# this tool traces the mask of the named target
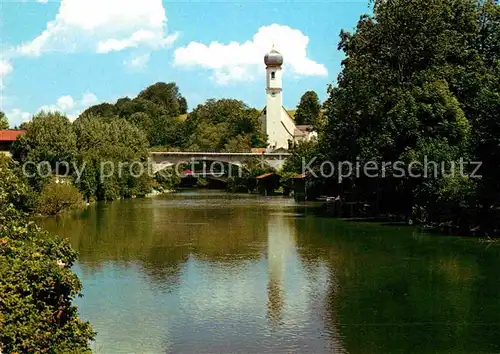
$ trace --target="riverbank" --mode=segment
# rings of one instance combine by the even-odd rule
[[[162,189],[160,190],[153,188],[152,191],[145,196],[147,198],[149,198],[161,195],[174,193],[178,190],[172,189]]]

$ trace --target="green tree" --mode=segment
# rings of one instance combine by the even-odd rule
[[[26,164],[26,171],[33,177],[30,177],[30,184],[39,192],[48,180],[53,172],[57,172],[61,174],[69,173],[68,168],[71,168],[77,154],[76,141],[76,136],[71,123],[68,118],[57,112],[42,112],[34,116],[32,120],[24,125],[26,133],[18,138],[12,147],[12,151],[14,158],[23,164]],[[37,169],[39,163],[41,168]]]
[[[71,268],[77,257],[66,239],[51,237],[37,227],[34,223],[28,222],[28,216],[19,209],[25,200],[29,199],[30,189],[15,164],[11,160],[0,158],[0,329],[0,350],[4,353],[39,353],[43,352],[62,353],[81,353],[90,352],[89,344],[95,334],[88,323],[80,320],[76,307],[72,304],[75,297],[81,294],[81,282]]]
[[[96,105],[95,105],[85,110],[81,115],[92,115],[104,117],[113,117],[117,115],[118,114],[116,106],[112,104],[108,103],[104,103]]]
[[[186,98],[182,97],[180,97],[178,101],[179,103],[179,112],[182,116],[182,114],[186,114],[188,111],[188,106]]]
[[[122,118],[132,123],[144,132],[147,136],[150,146],[161,147],[180,147],[185,141],[182,133],[183,129],[183,125],[178,115],[187,113],[187,101],[180,93],[179,89],[175,83],[168,83],[158,82],[141,91],[137,97],[133,99],[126,97],[118,99],[116,104],[103,103],[89,108],[80,116],[87,116],[92,115],[108,121],[115,119],[117,117]]]
[[[305,166],[309,166],[313,171],[318,168],[319,168],[318,164],[323,160],[319,155],[319,147],[317,141],[312,140],[310,141],[302,141],[297,144],[291,151],[291,155],[285,162],[283,168],[283,172],[288,172],[296,174],[300,174],[305,173]]]
[[[117,118],[109,121],[91,115],[89,116],[81,116],[75,121],[74,126],[77,138],[77,145],[79,150],[78,165],[81,170],[84,166],[82,177],[75,176],[75,182],[86,198],[96,198],[100,200],[115,200],[121,197],[142,196],[148,193],[151,189],[147,166],[149,145],[145,134],[137,127],[125,120]]]
[[[160,106],[165,110],[167,115],[171,117],[175,117],[181,115],[181,108],[187,112],[187,101],[183,107],[179,106],[183,98],[180,93],[179,89],[176,84],[172,82],[170,83],[158,82],[148,87],[144,90],[139,93],[138,98],[144,99],[152,102]]]
[[[69,182],[71,181],[63,181],[59,183],[53,179],[52,181],[46,184],[42,190],[36,204],[36,212],[42,215],[57,215],[65,211],[80,207],[83,203],[83,197],[78,189]]]
[[[239,150],[243,141],[249,141],[251,147],[260,147],[265,146],[266,139],[264,134],[261,132],[259,119],[260,111],[250,108],[241,101],[230,99],[221,99],[219,100],[211,99],[202,104],[198,105],[189,115],[184,124],[183,134],[187,139],[184,144],[186,148],[191,150],[195,147],[199,149],[211,151],[220,151],[225,150],[227,145],[232,146],[240,145]]]
[[[321,104],[319,100],[318,95],[313,91],[306,91],[302,96],[296,110],[295,115],[295,123],[298,125],[312,125],[317,126],[320,120],[321,108]]]
[[[5,112],[0,111],[0,130],[10,129],[9,128],[9,124],[7,118],[4,113]]]
[[[478,182],[478,187],[476,193],[477,203],[482,206],[480,213],[480,223],[489,233],[494,227],[493,206],[500,202],[500,168],[498,164],[498,158],[500,158],[500,127],[498,118],[500,110],[500,7],[496,1],[485,1],[478,11],[478,31],[479,35],[475,37],[475,47],[479,54],[474,62],[470,63],[460,87],[461,99],[467,111],[467,115],[471,117],[473,141],[473,155],[475,160],[483,162],[480,172],[482,177]]]
[[[231,152],[250,152],[251,150],[251,141],[249,137],[246,137],[242,135],[239,135],[235,137],[230,139],[227,143],[224,148],[224,151]]]
[[[478,134],[488,125],[481,117],[480,111],[490,114],[497,109],[498,97],[496,93],[495,68],[498,64],[498,6],[492,1],[453,0],[411,1],[375,1],[373,16],[362,15],[354,33],[341,31],[339,47],[346,54],[337,86],[328,88],[329,97],[325,104],[327,123],[320,147],[331,161],[354,161],[359,157],[361,164],[367,161],[383,162],[388,161],[421,161],[425,156],[429,161],[446,162],[448,173],[451,163],[472,155],[488,157],[477,150],[493,142],[482,145],[486,140]],[[439,171],[435,178],[393,178],[394,170],[385,169],[389,179],[360,179],[355,182],[357,192],[367,198],[376,190],[386,196],[379,198],[384,209],[411,215],[414,210],[424,210],[425,219],[432,218],[446,208],[435,201],[450,200],[442,197],[443,185],[451,182]],[[469,184],[453,183],[456,186],[464,186],[463,195],[469,194]],[[486,134],[496,134],[492,123]]]

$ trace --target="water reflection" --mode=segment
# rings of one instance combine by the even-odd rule
[[[197,193],[96,205],[79,214],[41,221],[44,227],[69,239],[81,255],[75,268],[83,280],[85,298],[78,300],[82,317],[91,321],[98,332],[96,348],[99,353],[237,353],[279,353],[284,352],[355,353],[419,352],[423,353],[500,352],[500,338],[497,334],[500,322],[500,274],[500,253],[498,247],[486,247],[473,240],[430,236],[413,229],[365,223],[354,223],[320,217],[312,205],[297,206],[291,200],[210,193]]]
[[[294,231],[283,213],[275,213],[268,219],[267,226],[267,246],[268,268],[268,302],[268,316],[272,324],[275,326],[282,324],[283,319],[284,301],[284,276],[287,259],[291,254],[295,247],[295,242]]]

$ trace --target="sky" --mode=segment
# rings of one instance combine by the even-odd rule
[[[322,101],[327,98],[327,86],[335,83],[344,54],[336,49],[341,28],[352,32],[361,14],[372,13],[367,0],[345,1],[341,0],[293,1],[238,0],[195,0],[170,1],[154,0],[0,0],[0,110],[5,112],[12,126],[19,125],[41,110],[64,112],[71,120],[89,106],[103,102],[114,102],[121,97],[134,97],[144,88],[156,82],[176,82],[183,96],[187,99],[190,111],[209,98],[233,98],[241,100],[253,108],[265,107],[265,70],[262,57],[274,46],[284,55],[283,78],[283,101],[286,109],[294,109],[305,91],[315,90]]]

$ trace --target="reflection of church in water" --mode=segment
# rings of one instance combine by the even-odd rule
[[[267,264],[268,268],[267,287],[267,318],[273,329],[286,334],[283,338],[288,337],[282,345],[289,345],[302,352],[306,350],[310,352],[344,352],[340,334],[335,325],[336,320],[329,315],[333,315],[327,297],[328,291],[334,278],[329,267],[314,255],[310,258],[301,253],[297,244],[298,230],[295,217],[282,210],[268,216],[267,222]],[[325,321],[328,316],[333,322]],[[323,334],[321,338],[317,338],[319,334]],[[290,337],[288,333],[295,333]]]
[[[267,243],[268,265],[268,316],[271,322],[275,325],[279,325],[283,319],[284,307],[284,285],[287,257],[294,251],[295,245],[295,239],[294,230],[290,227],[289,222],[283,215],[277,215],[268,219],[268,238]]]

